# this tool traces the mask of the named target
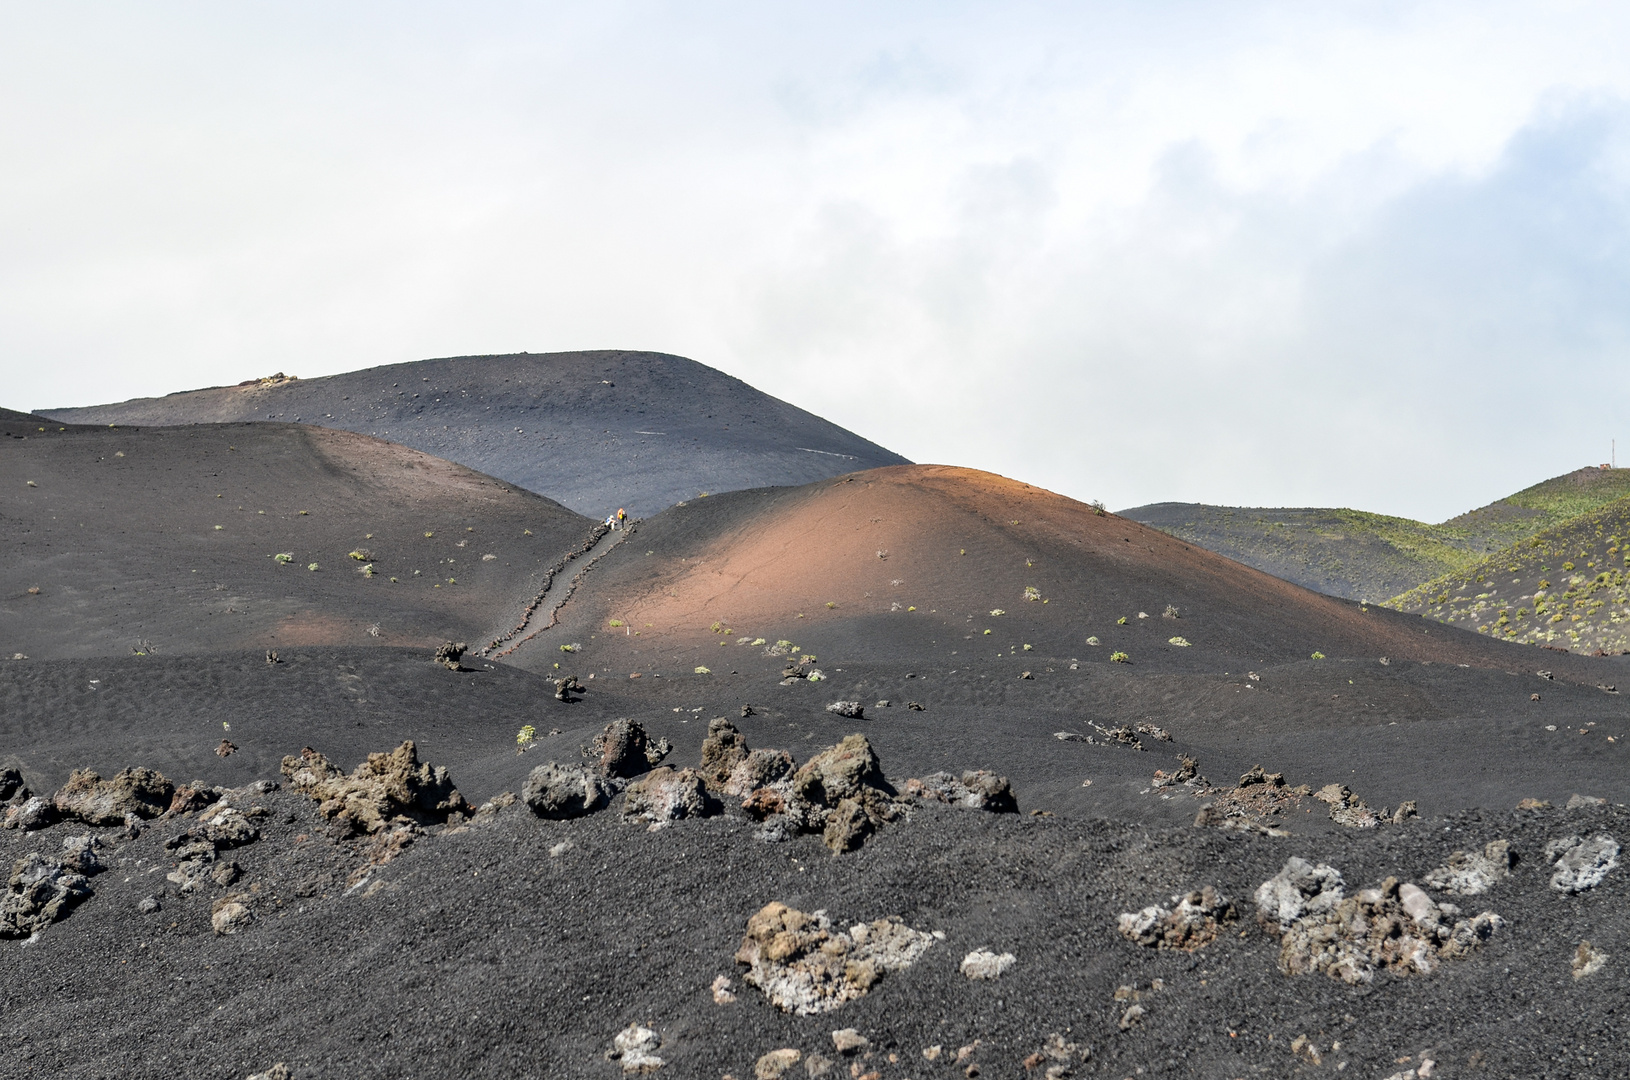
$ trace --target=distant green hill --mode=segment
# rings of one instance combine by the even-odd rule
[[[1283,509],[1231,507],[1164,502],[1122,511],[1125,516],[1274,575],[1329,595],[1378,602],[1411,591],[1422,583],[1463,572],[1505,548],[1630,495],[1630,470],[1589,467],[1551,479],[1437,525],[1348,509]]]
[[[1620,653],[1630,649],[1630,594],[1625,567],[1630,566],[1630,500],[1630,496],[1580,515],[1517,542],[1470,565],[1434,579],[1387,602],[1388,606],[1505,639],[1526,644],[1559,644],[1573,651]]]

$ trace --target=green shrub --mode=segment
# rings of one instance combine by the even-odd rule
[[[277,553],[271,557],[280,565],[286,565],[292,562],[294,558],[293,553]]]
[[[1129,663],[1130,659],[1129,655],[1122,651],[1114,651],[1110,657],[1110,661],[1118,663]]]
[[[535,742],[536,730],[533,725],[528,724],[522,727],[519,731],[516,740],[518,748],[522,751],[526,750]]]
[[[1311,659],[1316,660],[1322,660],[1326,658],[1322,652],[1316,651],[1311,654]]]
[[[699,665],[694,668],[694,674],[701,675],[707,675],[711,674],[710,669],[704,666]]]

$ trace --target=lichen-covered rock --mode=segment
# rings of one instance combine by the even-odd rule
[[[55,807],[49,799],[38,796],[32,796],[7,808],[3,824],[5,828],[14,828],[31,831],[43,828],[53,823],[56,819]]]
[[[104,780],[94,770],[74,770],[67,783],[51,798],[58,817],[94,825],[123,825],[128,813],[144,819],[158,816],[168,809],[174,794],[174,785],[155,770],[139,767],[122,770],[110,780]]]
[[[810,803],[835,808],[842,799],[859,797],[866,788],[892,793],[883,774],[879,759],[864,735],[853,734],[813,757],[794,773],[793,786],[799,796]]]
[[[1254,896],[1258,910],[1264,919],[1284,928],[1309,914],[1319,915],[1332,909],[1344,899],[1344,882],[1339,871],[1325,864],[1314,865],[1298,857],[1291,857],[1284,865],[1279,873],[1259,886]]]
[[[1602,834],[1587,840],[1576,835],[1552,841],[1544,849],[1545,859],[1555,867],[1550,880],[1551,887],[1561,892],[1576,893],[1588,890],[1600,884],[1611,870],[1617,867],[1620,844],[1609,835]]]
[[[1455,851],[1446,859],[1446,864],[1427,873],[1422,880],[1430,888],[1455,895],[1475,895],[1483,893],[1498,882],[1508,877],[1517,860],[1508,840],[1489,841],[1480,852]]]
[[[627,819],[647,821],[659,826],[679,819],[707,817],[717,813],[723,808],[708,791],[701,774],[690,768],[676,770],[662,765],[630,784],[625,791],[623,813]]]
[[[907,780],[904,792],[909,796],[996,813],[1018,813],[1018,807],[1007,778],[985,770],[965,771],[959,779],[948,772],[937,772],[919,779]]]
[[[66,917],[73,908],[94,894],[87,876],[65,865],[61,858],[51,858],[33,852],[16,861],[4,895],[0,897],[0,937],[27,937]]]
[[[1453,905],[1435,903],[1420,887],[1389,878],[1378,887],[1361,889],[1354,897],[1344,897],[1338,872],[1327,866],[1314,867],[1300,859],[1291,859],[1283,870],[1258,890],[1257,903],[1266,923],[1281,934],[1280,971],[1292,976],[1318,971],[1351,984],[1369,983],[1382,967],[1398,974],[1429,974],[1444,960],[1462,958],[1476,950],[1504,924],[1502,918],[1488,911],[1469,919],[1458,919],[1461,910]]]
[[[735,797],[749,797],[760,789],[787,779],[794,771],[794,762],[792,756],[784,750],[768,749],[750,750],[744,758],[733,767],[723,787],[724,794]]]
[[[700,767],[699,771],[710,787],[716,790],[725,791],[736,767],[749,757],[749,749],[745,739],[737,728],[725,717],[717,717],[709,721],[708,733],[703,742]]]
[[[887,973],[906,969],[934,943],[933,937],[891,918],[853,926],[847,931],[835,930],[824,911],[805,913],[773,901],[751,917],[735,960],[748,968],[743,979],[761,990],[778,1009],[801,1015],[823,1014],[865,994]]]
[[[608,1060],[619,1062],[625,1075],[652,1072],[664,1067],[665,1061],[656,1052],[660,1047],[660,1036],[653,1029],[632,1023],[614,1037],[612,1047],[605,1055]]]
[[[611,722],[591,743],[591,748],[598,756],[598,769],[603,776],[614,778],[630,778],[648,771],[665,757],[669,750],[666,741],[652,742],[643,725],[636,721],[621,718]]]
[[[546,819],[563,820],[584,816],[608,805],[612,794],[610,786],[594,771],[583,766],[562,764],[550,761],[532,770],[522,787],[522,798],[535,814]]]
[[[298,756],[284,757],[281,771],[293,787],[317,801],[321,815],[360,832],[376,832],[398,818],[425,824],[445,822],[450,815],[466,815],[472,811],[452,782],[445,768],[418,762],[415,743],[409,739],[391,752],[370,754],[348,777],[318,752],[307,748]]]
[[[1234,903],[1209,885],[1200,890],[1172,896],[1171,907],[1152,905],[1138,912],[1121,914],[1117,923],[1120,933],[1129,940],[1148,947],[1193,951],[1216,940],[1224,924],[1234,921],[1237,915]]]
[[[1011,953],[998,954],[988,950],[981,950],[970,951],[960,963],[959,970],[969,980],[993,980],[998,978],[1016,963],[1016,957]]]

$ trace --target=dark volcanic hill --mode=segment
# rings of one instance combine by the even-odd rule
[[[548,566],[589,539],[593,523],[544,498],[445,461],[367,436],[281,423],[217,425],[154,429],[12,426],[0,447],[0,656],[52,657],[144,653],[174,654],[323,643],[433,644],[446,639],[481,641],[518,614]]]
[[[239,421],[300,422],[377,436],[450,460],[546,496],[597,520],[621,508],[641,517],[700,494],[774,485],[796,485],[861,468],[904,463],[905,458],[696,361],[662,353],[607,351],[460,357],[409,362],[316,379],[267,378],[240,384],[92,407],[44,410],[57,420],[97,424],[171,425]]]
[[[1233,507],[1186,503],[1157,503],[1121,511],[1126,516],[1284,579],[1330,595],[1379,603],[1442,575],[1460,572],[1500,549],[1630,494],[1630,471],[1588,467],[1551,479],[1436,525],[1349,509]]]

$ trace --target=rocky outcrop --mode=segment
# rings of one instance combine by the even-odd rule
[[[175,866],[166,876],[183,895],[197,892],[211,885],[224,887],[237,881],[242,872],[237,862],[221,858],[221,853],[256,842],[261,834],[254,820],[265,815],[263,808],[252,807],[247,812],[229,803],[231,793],[224,793],[222,800],[205,808],[191,827],[167,839],[164,845],[175,860]]]
[[[1354,897],[1346,897],[1341,874],[1332,867],[1292,857],[1278,874],[1257,889],[1256,900],[1261,921],[1281,937],[1280,970],[1289,976],[1318,971],[1351,984],[1367,983],[1383,968],[1398,974],[1431,974],[1443,960],[1461,958],[1476,950],[1504,924],[1492,911],[1461,920],[1459,907],[1434,902],[1420,887],[1388,878],[1378,887],[1361,889]]]
[[[898,919],[887,918],[854,925],[847,931],[835,930],[824,911],[805,913],[774,901],[752,916],[734,959],[748,969],[743,980],[760,989],[777,1009],[801,1015],[824,1014],[866,994],[887,974],[910,967],[934,942],[933,936],[910,928]]]
[[[1226,924],[1235,920],[1237,915],[1234,903],[1211,886],[1206,886],[1200,890],[1172,896],[1170,906],[1152,905],[1134,913],[1121,913],[1118,922],[1119,933],[1129,940],[1147,947],[1192,951],[1214,942]]]
[[[74,770],[67,783],[51,798],[57,817],[100,826],[125,824],[127,814],[144,819],[156,817],[168,810],[175,790],[174,784],[154,770],[135,766],[121,771],[110,780],[104,780],[94,770]]]
[[[1544,849],[1545,860],[1555,868],[1550,881],[1551,888],[1564,893],[1579,893],[1598,886],[1618,864],[1620,845],[1610,835],[1602,834],[1587,840],[1576,835],[1553,840]]]
[[[1329,806],[1330,818],[1338,823],[1351,828],[1374,828],[1382,821],[1380,814],[1366,806],[1362,800],[1357,799],[1345,785],[1331,784],[1320,789],[1313,797]]]
[[[722,792],[728,785],[733,772],[750,755],[745,739],[737,728],[725,717],[717,717],[709,721],[708,733],[703,743],[700,771],[709,788]]]
[[[433,658],[434,662],[451,670],[458,671],[462,670],[461,658],[467,650],[467,643],[446,641],[435,649]]]
[[[53,823],[56,819],[55,807],[49,799],[38,796],[32,796],[17,802],[7,808],[3,824],[5,828],[17,828],[26,831],[31,831],[43,828]]]
[[[623,813],[627,819],[649,822],[656,828],[678,820],[712,816],[723,808],[709,792],[702,774],[694,769],[687,768],[676,770],[662,765],[631,783],[625,791]]]
[[[563,820],[584,816],[608,805],[613,792],[609,784],[596,772],[580,765],[565,765],[550,761],[532,770],[522,787],[522,798],[535,814],[546,819]]]
[[[989,771],[966,771],[958,778],[947,772],[934,773],[919,779],[907,780],[904,791],[908,796],[995,813],[1018,813],[1018,808],[1008,779]]]
[[[1448,858],[1445,865],[1428,872],[1423,879],[1425,884],[1435,890],[1455,895],[1474,895],[1481,894],[1500,881],[1508,878],[1517,861],[1516,854],[1507,840],[1490,841],[1480,852],[1455,851]]]
[[[749,750],[745,757],[735,765],[723,787],[723,794],[734,797],[747,798],[760,789],[786,781],[794,772],[794,760],[787,751],[774,749]]]
[[[293,788],[318,801],[320,814],[337,824],[348,825],[355,832],[373,833],[396,821],[430,824],[444,822],[452,815],[467,815],[472,811],[452,782],[445,768],[418,762],[415,743],[410,739],[388,753],[373,753],[348,776],[317,751],[307,748],[298,755],[284,757],[281,770]]]

